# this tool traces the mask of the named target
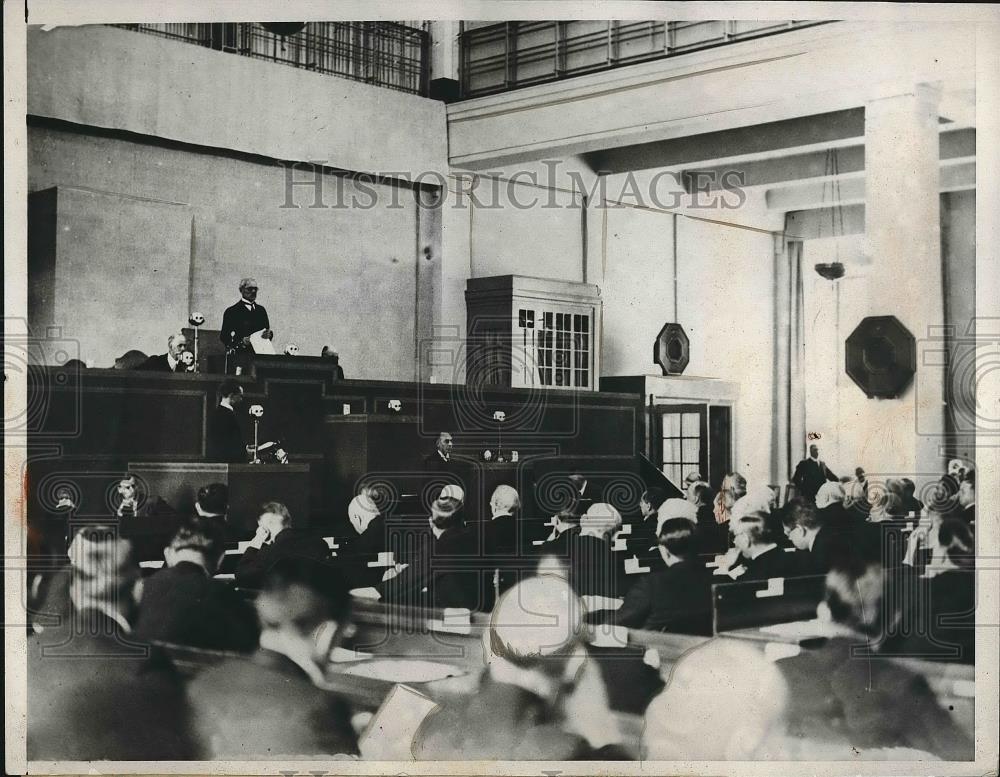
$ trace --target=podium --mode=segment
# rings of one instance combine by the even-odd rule
[[[293,526],[301,528],[309,525],[309,464],[237,464],[188,462],[130,462],[129,469],[139,480],[147,494],[161,497],[182,514],[193,513],[198,488],[211,483],[222,483],[228,485],[230,505],[228,522],[230,529],[230,539],[249,539],[255,532],[261,504],[270,500],[284,503],[291,513]]]

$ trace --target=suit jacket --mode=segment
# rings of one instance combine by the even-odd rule
[[[792,477],[792,482],[801,496],[808,501],[813,502],[820,487],[827,481],[836,481],[837,477],[829,469],[824,462],[807,458],[798,463]]]
[[[231,658],[203,670],[191,680],[189,694],[202,738],[211,745],[208,756],[214,759],[287,759],[357,753],[356,737],[350,723],[350,707],[340,696],[316,687],[302,669],[283,655],[263,649],[250,658]]]
[[[173,372],[177,371],[170,367],[167,354],[152,355],[143,363],[137,367],[138,370],[164,372]],[[180,362],[177,367],[181,367]]]
[[[901,651],[906,655],[934,660],[970,664],[975,662],[975,570],[952,570],[918,581],[918,595],[914,597],[908,610],[904,614],[904,623],[910,636],[902,644]]]
[[[564,730],[546,701],[521,687],[496,681],[486,672],[475,692],[453,697],[432,713],[423,721],[413,741],[412,752],[416,760],[570,760],[586,757],[590,751],[585,739]]]
[[[696,558],[682,561],[640,578],[627,592],[623,606],[613,615],[616,623],[632,628],[690,634],[712,635],[712,598],[711,587],[713,579],[710,571]]]
[[[209,461],[232,463],[246,463],[248,458],[242,432],[234,410],[230,410],[219,404],[209,415],[206,434],[206,443],[207,457]]]
[[[575,532],[568,540],[567,546],[569,557],[569,583],[580,596],[590,595],[612,597],[620,596],[616,560],[611,548],[611,544],[607,538],[600,538]]]
[[[259,635],[256,615],[251,605],[227,585],[211,578],[203,568],[191,562],[182,562],[173,567],[164,568],[144,580],[142,597],[135,632],[139,638],[149,641],[159,641],[210,649],[249,653],[256,649]]]
[[[973,757],[973,743],[946,711],[940,707],[925,678],[885,658],[867,659],[851,655],[851,647],[859,641],[846,636],[828,640],[818,649],[804,649],[799,655],[775,662],[790,685],[789,708],[786,716],[790,736],[829,740],[831,736],[839,736],[858,749],[869,748],[908,747],[926,751],[948,760],[966,760]]]
[[[775,547],[752,559],[743,558],[742,563],[746,568],[746,572],[738,578],[739,582],[777,578],[791,577],[801,573],[798,567],[797,561],[792,553],[786,553],[781,547]]]
[[[330,558],[330,550],[325,541],[306,530],[290,527],[282,530],[272,542],[260,548],[248,547],[238,562],[235,574],[236,585],[245,588],[258,588],[262,583],[268,571],[278,562],[290,558],[301,558],[324,562]]]
[[[429,606],[437,608],[466,608],[472,610],[481,610],[486,597],[480,596],[481,560],[478,556],[474,537],[463,525],[445,530],[435,539],[428,529],[431,539],[430,543],[422,548],[426,554],[415,555],[408,560],[410,566],[399,575],[381,586],[382,597],[387,601],[413,606]]]
[[[220,339],[228,348],[237,347],[242,339],[257,331],[270,328],[268,315],[265,308],[261,304],[256,304],[251,312],[241,300],[225,310],[220,331]]]
[[[116,621],[101,613],[90,611],[75,614],[85,619],[74,628],[53,628],[29,637],[27,645],[27,753],[31,760],[191,760],[201,756],[179,676],[161,652],[141,644]]]

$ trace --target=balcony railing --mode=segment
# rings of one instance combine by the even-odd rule
[[[180,23],[115,25],[122,28],[188,42],[205,47],[368,83],[420,95],[426,96],[429,82],[429,36],[426,31],[393,22],[308,22],[302,31],[283,36],[273,33],[256,23]]]
[[[465,22],[460,37],[462,98],[476,97],[646,61],[667,57],[824,23],[815,21],[739,21],[727,20],[669,21],[621,21],[579,20],[575,21],[515,21],[492,24]]]

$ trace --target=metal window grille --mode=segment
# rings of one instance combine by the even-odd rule
[[[426,96],[429,84],[429,35],[426,31],[394,22],[309,22],[301,32],[281,37],[254,23],[187,23],[114,25],[121,28],[187,42],[217,50],[269,61],[326,74],[344,77],[370,84]]]
[[[490,94],[645,61],[653,60],[820,24],[827,21],[761,21],[729,20],[687,21],[621,21],[578,20],[574,21],[513,21],[494,24],[465,21],[459,37],[462,96],[466,98]]]

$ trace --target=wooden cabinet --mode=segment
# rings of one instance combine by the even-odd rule
[[[602,302],[596,285],[522,276],[509,275],[468,279],[466,292],[467,312],[466,383],[479,386],[534,387],[596,391],[598,384]]]

